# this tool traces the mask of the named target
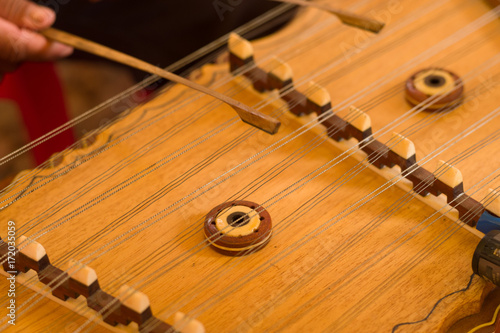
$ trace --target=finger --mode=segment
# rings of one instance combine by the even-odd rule
[[[55,22],[55,13],[50,9],[36,4],[26,0],[0,0],[0,17],[12,22],[17,26],[35,30],[38,30],[50,27]]]
[[[73,50],[72,48],[62,44],[48,41],[45,37],[33,31],[25,29],[21,29],[11,23],[0,18],[0,46],[0,59],[15,64],[22,61],[40,61],[53,60],[65,57],[71,54]]]

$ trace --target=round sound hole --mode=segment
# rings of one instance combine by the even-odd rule
[[[433,87],[437,88],[438,87],[442,87],[446,82],[445,78],[441,76],[437,75],[427,75],[424,80],[425,84],[429,86],[429,87]]]
[[[212,209],[207,215],[204,225],[204,231],[206,239],[214,250],[225,255],[234,256],[238,256],[252,254],[266,246],[270,241],[272,233],[272,226],[270,214],[259,204],[252,202],[239,200],[224,203]]]
[[[250,221],[249,215],[241,212],[235,212],[228,216],[227,219],[228,224],[233,227],[241,227],[247,225]]]

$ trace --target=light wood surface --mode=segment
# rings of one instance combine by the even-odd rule
[[[97,273],[102,289],[115,295],[123,284],[135,285],[148,275],[169,268],[139,290],[148,295],[154,315],[171,323],[175,311],[189,312],[208,301],[214,305],[195,314],[209,332],[317,332],[328,331],[355,332],[389,332],[398,324],[415,321],[419,324],[401,326],[396,332],[445,332],[455,321],[478,311],[488,289],[484,281],[476,277],[467,291],[451,294],[466,287],[472,274],[471,257],[480,238],[461,227],[442,242],[434,241],[457,225],[450,218],[434,216],[435,210],[416,199],[394,211],[386,220],[375,220],[406,193],[394,185],[340,221],[334,218],[387,182],[372,170],[366,169],[308,211],[300,210],[308,201],[357,165],[357,160],[348,157],[320,175],[316,170],[342,153],[329,139],[320,143],[301,159],[257,186],[255,182],[269,169],[282,166],[294,152],[299,151],[325,130],[319,125],[289,141],[290,135],[314,117],[298,118],[286,112],[280,117],[281,129],[274,137],[254,129],[232,117],[221,103],[177,84],[148,103],[137,108],[101,132],[93,146],[66,152],[62,163],[48,169],[22,173],[2,200],[21,191],[21,198],[0,213],[0,221],[14,220],[19,227],[38,223],[23,234],[37,239],[45,248],[53,264],[65,269],[70,259],[82,259],[153,216],[169,215],[90,263]],[[437,45],[489,11],[488,5],[480,1],[456,0],[427,1],[362,1],[355,12],[383,16],[387,26],[378,36],[343,26],[329,14],[313,9],[303,10],[294,22],[275,35],[254,43],[256,61],[267,71],[274,55],[291,65],[298,90],[305,91],[311,79],[330,91],[333,105],[343,102],[390,73],[392,77],[373,85],[373,90],[344,106],[343,115],[351,103],[369,113],[375,133],[410,109],[402,89],[407,78],[424,67],[446,67],[464,78],[467,98],[462,106],[408,136],[416,146],[417,161],[429,154],[498,106],[498,64],[479,74],[477,68],[499,53],[500,44],[500,22],[496,20],[403,70],[397,68]],[[230,259],[205,246],[202,219],[211,209],[233,197],[263,204],[271,215],[275,229],[269,245],[253,255]],[[226,64],[206,65],[196,74],[198,84],[214,87],[251,106],[272,99],[260,110],[266,114],[286,109],[283,101],[274,98],[277,93],[259,94],[249,88],[247,79],[230,77]],[[65,323],[80,323],[92,311],[74,315],[44,299],[19,320],[27,332],[61,331]],[[497,141],[456,164],[463,174],[466,191],[499,167]],[[425,166],[433,172],[439,160],[449,160],[499,129],[497,119],[437,156],[430,157]],[[107,232],[105,228],[165,186],[168,192]],[[376,137],[383,142],[429,116],[422,113]],[[39,234],[95,198],[103,201],[47,233]],[[151,165],[152,172],[103,200],[108,192]],[[316,178],[276,202],[286,189],[313,172]],[[85,186],[96,177],[111,175],[88,191]],[[31,183],[40,181],[47,184],[31,193],[24,191]],[[252,157],[274,143],[276,148],[260,159]],[[194,147],[186,145],[214,129],[213,137],[199,140]],[[480,201],[487,193],[488,186],[470,195]],[[217,132],[217,127],[228,121],[235,122],[227,130]],[[31,289],[20,285],[17,291],[25,297]],[[215,179],[222,182],[211,190],[206,185]],[[144,155],[128,163],[121,165],[137,152]],[[61,172],[77,160],[78,166],[67,173]],[[241,142],[239,136],[249,131],[253,134]],[[1,223],[0,235],[6,235],[6,224]],[[220,150],[229,144],[237,144],[229,151]],[[71,251],[81,244],[85,244],[76,255]],[[313,234],[323,225],[329,225],[321,233]],[[381,222],[376,228],[370,228],[374,220]],[[100,237],[96,243],[88,241],[95,235]],[[62,199],[68,203],[51,208]],[[315,235],[302,245],[305,236]],[[165,165],[153,164],[165,158]],[[252,191],[239,192],[252,185]],[[497,180],[488,187],[500,186]],[[32,289],[42,287],[31,282]],[[429,251],[429,244],[439,245]],[[100,332],[105,326],[92,328]],[[248,282],[248,274],[256,274]],[[319,298],[325,301],[308,303]]]

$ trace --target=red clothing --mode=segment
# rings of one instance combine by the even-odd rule
[[[0,84],[0,98],[13,100],[18,106],[29,134],[29,140],[32,141],[42,136],[68,121],[68,116],[66,110],[62,88],[53,64],[51,63],[24,63],[14,73],[6,74],[3,80]],[[48,159],[51,155],[64,149],[74,142],[74,136],[71,128],[33,149],[33,154],[38,165]]]

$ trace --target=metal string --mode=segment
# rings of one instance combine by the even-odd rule
[[[409,273],[413,269],[430,254],[431,254],[433,250],[440,246],[453,235],[459,230],[461,230],[461,225],[452,223],[447,229],[451,227],[451,232],[450,230],[446,236],[446,231],[442,232],[438,237],[437,235],[435,244],[440,240],[439,237],[447,237],[442,239],[440,243],[431,248],[425,256],[418,258],[417,255],[414,256],[415,260],[412,267],[412,262],[409,267],[402,267],[399,274],[390,280],[392,281],[386,281],[382,283],[386,287],[383,289],[387,289],[387,285],[399,281],[404,275]],[[499,179],[500,175],[496,175],[492,180],[488,182],[483,186],[480,189],[484,187],[493,181]],[[494,199],[492,195],[488,195],[486,198],[485,204]],[[439,219],[441,214],[437,212],[433,214],[440,214],[432,221],[435,222]],[[489,175],[490,176],[500,171],[500,168],[497,168],[494,172]],[[341,321],[340,325],[345,325],[348,320],[349,319]],[[379,291],[378,294],[381,294],[385,291]],[[476,212],[470,212],[469,216]],[[338,329],[344,326],[337,326]],[[434,243],[432,242],[427,245],[428,246]],[[358,307],[355,311],[360,311]],[[450,207],[447,211],[451,211]],[[381,288],[380,284],[377,288]],[[427,220],[431,218],[430,217],[425,219]],[[335,326],[335,323],[331,324]],[[500,187],[497,187],[498,190]]]
[[[474,131],[486,124],[492,119],[492,115],[490,114],[489,116],[482,119],[479,124],[477,122],[475,125],[471,126],[472,130],[470,131]],[[455,141],[455,138],[461,140],[465,138],[460,136],[462,135],[460,134],[453,139],[448,142],[452,144],[453,145],[455,144],[459,141]],[[488,137],[487,141],[497,140],[500,133],[500,129],[498,132],[497,130],[497,135],[493,137]],[[436,155],[442,152],[440,150],[448,149],[449,147],[444,148],[442,147],[437,149],[437,150],[432,153]],[[289,216],[293,216],[295,220],[297,220],[301,217],[293,213]],[[278,235],[278,231],[276,231],[280,228],[277,226],[273,229],[276,236],[277,233]],[[498,116],[498,115],[500,108],[494,111],[496,111],[495,117]],[[351,211],[341,218],[342,219],[350,214],[355,210]],[[262,273],[260,270],[259,272],[254,274],[254,277],[257,276]],[[381,193],[376,194],[370,198],[370,200],[374,198],[380,194]],[[271,264],[267,265],[268,263],[261,265],[264,266],[271,267]],[[392,185],[389,186],[394,186],[391,183],[392,180],[387,182],[384,186],[388,183]],[[321,233],[325,230],[319,226],[318,229],[322,229]],[[426,162],[427,164],[427,161],[428,157],[422,160]],[[376,190],[380,192],[380,188]],[[329,222],[333,220],[334,219],[330,219]],[[211,282],[214,279],[210,279]],[[219,297],[223,297],[220,294]],[[314,199],[312,197],[311,201]],[[340,213],[338,216],[343,213]],[[304,214],[307,213],[306,211]],[[337,223],[338,221],[334,222]],[[280,260],[283,259],[282,257]],[[277,261],[273,262],[276,263]],[[386,190],[385,188],[384,191]],[[328,194],[329,195],[332,193]],[[302,244],[303,245],[306,243]]]

